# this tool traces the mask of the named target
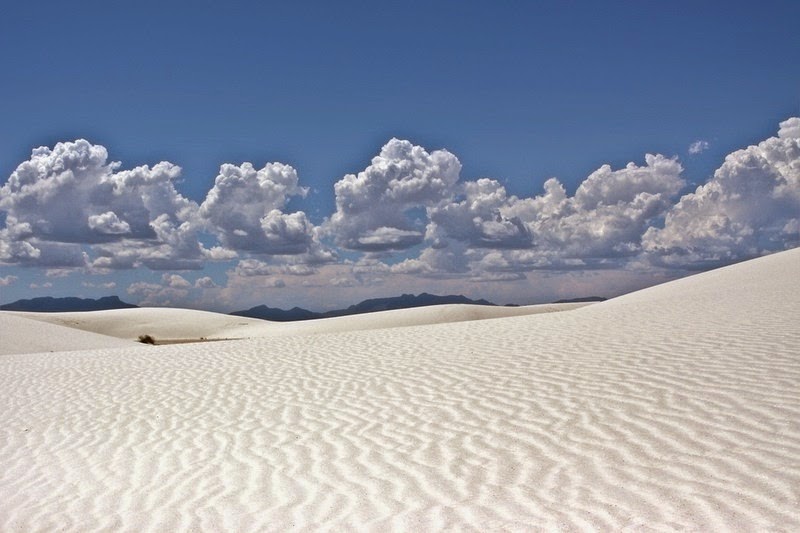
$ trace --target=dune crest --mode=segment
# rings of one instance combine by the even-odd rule
[[[3,356],[0,361],[0,502],[0,531],[163,531],[407,530],[477,529],[482,531],[581,530],[800,531],[800,356],[800,251],[795,249],[567,312],[399,328],[266,337],[216,343]]]
[[[108,335],[84,331],[55,323],[42,323],[42,321],[33,319],[14,312],[0,311],[0,356],[15,354],[43,352],[53,352],[121,347],[130,347],[131,343]]]
[[[80,312],[40,313],[12,312],[16,316],[119,338],[134,340],[145,334],[161,340],[209,340],[288,336],[378,329],[479,320],[565,311],[585,306],[585,302],[566,304],[549,304],[515,307],[493,307],[480,305],[452,304],[368,313],[356,315],[291,322],[272,322],[264,320],[211,312],[173,308],[143,308]]]

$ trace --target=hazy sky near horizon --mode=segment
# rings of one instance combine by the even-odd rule
[[[407,2],[386,4],[359,2],[146,2],[13,3],[0,9],[0,301],[45,295],[95,297],[114,293],[133,303],[235,310],[258,304],[323,309],[405,292],[461,293],[505,303],[530,303],[591,294],[610,296],[703,269],[800,245],[800,118],[800,2]]]

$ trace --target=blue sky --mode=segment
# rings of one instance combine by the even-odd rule
[[[0,302],[45,294],[95,296],[113,292],[130,301],[230,310],[258,303],[323,308],[401,292],[458,292],[516,304],[590,294],[612,295],[705,268],[794,245],[795,175],[779,161],[795,158],[791,118],[800,116],[800,3],[788,2],[614,2],[408,2],[400,3],[140,2],[111,7],[107,1],[3,6],[0,23],[0,186]],[[10,177],[42,145],[53,152],[39,157],[35,182],[44,187],[57,182],[64,165],[46,165],[80,150],[96,169],[71,169],[83,192],[54,188],[54,196],[82,204],[61,213],[49,199],[12,188]],[[267,162],[293,167],[279,194],[271,189],[277,166],[268,168],[238,221],[220,214],[236,212],[236,193],[217,204],[218,213],[203,203],[226,162],[240,169],[225,187],[247,192]],[[723,200],[709,212],[691,212],[698,199],[681,197],[710,182],[729,154],[763,158],[770,181],[760,182],[734,161],[721,173]],[[98,191],[115,174],[148,164],[148,173],[162,160],[181,167],[179,175],[158,172],[148,193],[131,182],[104,204]],[[761,184],[748,205],[767,205],[776,214],[768,220],[733,204],[744,182]],[[556,210],[554,196],[544,198],[546,180],[556,176],[567,197]],[[105,150],[106,160],[70,143],[79,138]],[[363,173],[342,195],[337,203],[334,184]],[[176,194],[167,207],[135,199]],[[439,184],[451,157],[461,170]],[[648,165],[645,154],[660,154],[680,167],[656,161]],[[161,214],[168,218],[161,233],[148,229]],[[346,207],[353,198],[366,198],[366,207]],[[736,152],[769,141],[759,153]],[[625,189],[625,194],[600,198],[598,193]],[[692,226],[698,220],[717,220],[709,227]],[[677,226],[694,228],[679,240]],[[241,172],[243,162],[253,163],[253,173]],[[432,157],[414,157],[410,145]],[[392,137],[410,143],[388,146]],[[402,187],[391,191],[392,176]],[[593,175],[606,164],[610,172]]]

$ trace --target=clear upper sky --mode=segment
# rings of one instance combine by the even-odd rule
[[[9,2],[0,7],[0,182],[0,198],[0,302],[46,294],[95,296],[112,292],[133,301],[227,309],[258,303],[327,307],[402,291],[456,292],[523,303],[559,296],[608,295],[729,261],[796,245],[792,234],[797,183],[779,171],[760,193],[774,199],[773,190],[789,191],[767,221],[727,204],[715,207],[717,239],[678,241],[665,220],[683,196],[709,181],[729,153],[774,138],[793,161],[794,124],[778,125],[800,113],[800,2],[124,2]],[[162,161],[181,166],[180,177],[165,178],[178,192],[169,209],[120,197],[169,196],[169,188],[144,191],[135,186],[102,200],[100,190],[111,174]],[[61,156],[73,161],[82,192],[53,188],[65,211],[11,186],[9,178],[39,145],[54,151],[36,163],[38,183],[50,188],[61,168],[51,160]],[[256,171],[274,161],[295,169],[279,193],[247,188],[258,181],[239,166],[250,161]],[[56,155],[55,144],[81,139],[107,150],[107,161],[76,162],[63,154],[81,149],[71,144]],[[218,201],[181,214],[179,202],[203,204],[225,162],[238,166]],[[551,176],[559,179],[569,203],[546,198],[544,184]],[[477,187],[474,181],[485,176],[504,189],[505,199]],[[683,229],[712,215],[680,208]],[[576,194],[581,183],[607,163],[611,172],[588,182],[586,195]],[[460,161],[461,169],[452,178],[437,150]],[[430,158],[411,156],[412,148],[387,144],[393,138],[408,141]],[[362,171],[363,179],[340,186],[338,208],[333,184]],[[170,230],[150,230],[160,214],[168,217]],[[635,202],[639,193],[657,198],[645,208]],[[645,161],[648,152],[680,165]],[[735,197],[741,180],[732,179],[728,196]],[[76,264],[75,246],[87,255]],[[631,160],[640,171],[623,172]],[[763,160],[774,165],[769,146]],[[384,147],[384,158],[368,168]],[[73,226],[68,235],[53,227]]]

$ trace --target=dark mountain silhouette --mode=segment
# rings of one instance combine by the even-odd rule
[[[455,295],[439,296],[425,293],[419,295],[405,294],[398,297],[378,298],[365,300],[358,304],[353,305],[344,310],[328,312],[337,314],[331,316],[337,316],[357,314],[380,311],[412,308],[446,304],[462,304],[485,305],[494,306],[495,304],[483,299],[479,300],[473,300],[461,295]]]
[[[249,309],[230,313],[231,315],[255,318],[280,322],[295,321],[353,315],[380,311],[393,310],[448,304],[497,305],[484,299],[474,300],[462,295],[451,295],[441,296],[424,293],[418,295],[406,294],[394,297],[368,299],[344,309],[321,312],[315,312],[298,307],[287,310],[260,305]],[[60,312],[87,311],[134,308],[139,306],[121,301],[116,295],[95,299],[83,299],[75,297],[56,298],[52,297],[39,297],[31,299],[22,299],[8,304],[0,305],[0,310],[39,312]],[[560,300],[554,303],[576,303],[605,301],[604,297],[589,297]]]
[[[287,310],[276,308],[271,308],[265,305],[260,305],[247,310],[232,312],[231,315],[262,319],[271,321],[282,322],[305,320],[321,318],[321,314],[297,307]]]
[[[361,314],[382,311],[404,309],[446,304],[465,304],[494,306],[498,305],[484,299],[474,300],[462,295],[455,295],[439,296],[426,293],[417,295],[405,294],[395,297],[377,298],[365,300],[348,308],[323,312],[315,312],[297,307],[287,310],[260,305],[249,309],[230,313],[231,315],[262,319],[271,321],[282,322],[314,319]],[[553,303],[583,303],[604,301],[605,298],[595,296],[560,300]]]
[[[588,296],[590,297],[585,297],[559,300],[553,303],[583,303],[598,302],[605,301],[606,298],[595,296]]]
[[[39,312],[63,312],[84,311],[107,310],[112,309],[135,308],[138,306],[121,301],[118,296],[110,296],[97,299],[83,299],[75,297],[53,298],[55,297],[39,297],[31,299],[23,299],[4,305],[0,305],[0,310]]]
[[[496,305],[484,299],[473,300],[461,295],[455,295],[439,296],[426,293],[418,295],[406,294],[397,297],[393,297],[369,299],[344,309],[329,311],[322,313],[310,311],[296,307],[288,311],[268,307],[264,305],[257,306],[247,310],[233,312],[232,315],[263,319],[274,321],[290,321],[353,315],[381,311],[414,308],[434,305],[451,304]]]

